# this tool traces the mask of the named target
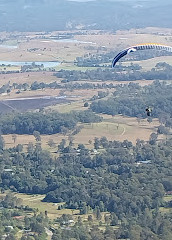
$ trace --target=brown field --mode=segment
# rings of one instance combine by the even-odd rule
[[[31,84],[36,81],[41,82],[50,83],[55,81],[60,83],[61,79],[60,79],[55,76],[54,77],[52,72],[31,72],[27,73],[17,73],[5,74],[0,74],[0,86],[1,86],[9,82],[12,86],[13,83],[22,84],[26,83]],[[12,90],[9,94],[2,94],[0,95],[0,99],[19,98],[23,97],[38,96],[58,96],[60,91],[59,89],[47,89],[30,91],[21,91],[21,93],[20,94],[16,94],[17,90],[16,88],[16,90]],[[106,91],[106,89],[87,89],[83,90],[78,90],[68,91],[64,90],[66,95],[70,96],[74,96],[74,95],[78,96],[82,96],[84,98],[90,98],[94,95],[99,91]],[[106,80],[106,84],[108,84],[112,83],[113,85],[126,84],[127,84],[134,81],[107,81]],[[142,86],[148,85],[152,83],[154,81],[152,80],[140,80],[136,81],[135,80],[134,83],[138,83]],[[90,81],[88,82],[93,84],[102,83],[102,81]],[[77,83],[87,83],[88,81],[84,80],[82,81],[77,81]],[[112,89],[108,91],[114,91],[114,89]]]
[[[18,73],[4,74],[0,74],[0,85],[2,85],[8,83],[10,80],[10,84],[14,83],[14,82],[19,84],[22,83],[26,83],[30,84],[34,82],[34,81],[41,82],[49,83],[55,81],[57,81],[58,83],[59,79],[55,76],[54,77],[52,72],[26,72],[24,73]]]
[[[12,134],[7,134],[9,135],[3,135],[3,136],[5,143],[5,147],[8,148],[16,146],[19,144],[22,144],[24,148],[24,152],[25,151],[27,150],[27,146],[30,142],[34,144],[35,146],[36,142],[36,141],[33,135],[15,135],[17,136],[15,144],[14,141],[12,139]],[[48,150],[51,152],[57,151],[57,146],[63,138],[67,140],[67,136],[63,136],[62,134],[55,134],[53,135],[41,135],[41,145],[43,149]],[[56,147],[52,147],[54,148],[48,146],[48,141],[52,138],[55,143]]]
[[[152,132],[156,132],[156,128],[159,124],[158,120],[153,120],[153,122],[149,124],[146,119],[142,120],[140,124],[133,118],[118,116],[113,117],[106,115],[100,115],[104,118],[103,122],[98,123],[86,124],[79,124],[83,127],[81,132],[73,136],[74,141],[73,142],[76,147],[81,143],[85,145],[89,148],[92,148],[95,137],[100,138],[106,136],[108,140],[112,140],[123,141],[126,139],[130,141],[134,144],[138,138],[146,141],[149,140],[150,135]],[[68,135],[65,136],[61,134],[55,134],[53,135],[41,135],[41,144],[42,148],[47,150],[54,154],[52,156],[57,156],[56,152],[58,144],[60,143],[62,139],[66,139],[68,144]],[[12,141],[12,134],[3,135],[5,143],[5,147],[8,148],[13,147],[18,145],[16,144],[22,144],[24,148],[26,152],[28,143],[32,142],[33,144],[37,144],[33,135],[17,135],[16,142]],[[54,147],[50,147],[47,142],[51,139],[54,141],[55,145]],[[93,141],[89,144],[89,140]]]
[[[60,90],[58,89],[37,89],[39,90],[35,90],[31,91],[32,90],[26,91],[21,91],[20,94],[16,94],[17,90],[14,90],[12,91],[8,94],[3,94],[0,96],[0,100],[5,100],[9,99],[8,100],[12,99],[23,98],[28,99],[26,98],[32,97],[34,98],[46,96],[59,96],[59,94]]]
[[[91,43],[87,43],[65,42],[56,42],[52,40],[31,39],[28,41],[24,41],[18,44],[18,48],[13,49],[1,48],[0,49],[1,59],[3,59],[3,61],[52,61],[73,61],[76,57],[81,56],[87,53],[85,46],[89,46],[90,44]],[[32,51],[33,48],[36,48],[36,50]]]
[[[5,42],[6,45],[13,45],[18,44],[18,48],[14,49],[0,48],[1,59],[8,61],[52,61],[56,60],[63,61],[72,61],[78,56],[83,56],[84,54],[97,53],[97,48],[103,46],[110,50],[111,49],[121,49],[125,47],[141,43],[147,43],[152,42],[170,45],[171,43],[171,29],[145,28],[147,29],[135,29],[127,31],[119,31],[115,34],[104,32],[94,31],[85,31],[85,36],[82,30],[82,35],[74,35],[74,39],[83,42],[65,42],[55,41],[49,38],[51,34],[52,35],[57,35],[63,32],[53,32],[50,34],[44,34],[45,39],[38,39],[36,33],[18,33],[20,39],[17,44],[16,40],[12,39]],[[9,37],[9,33],[0,33],[1,39]],[[89,46],[93,46],[91,50],[87,50]],[[98,51],[103,53],[105,50],[98,50]],[[32,50],[34,47],[36,50]]]
[[[83,35],[74,35],[74,40],[85,42],[87,43],[73,42],[62,42],[51,40],[49,36],[56,35],[63,32],[55,32],[45,35],[45,39],[39,39],[37,33],[15,33],[20,37],[17,44],[16,39],[10,39],[10,33],[0,33],[1,39],[7,39],[5,43],[7,45],[18,45],[18,48],[12,49],[4,48],[0,48],[1,59],[11,61],[67,61],[58,66],[57,70],[61,68],[72,69],[76,68],[73,63],[73,60],[78,56],[82,56],[85,54],[104,53],[106,51],[117,49],[119,50],[125,47],[145,42],[155,42],[170,45],[172,30],[170,29],[147,28],[145,29],[134,29],[127,31],[119,31],[115,34],[97,31],[85,31]],[[100,137],[105,135],[110,140],[122,140],[127,139],[135,143],[138,136],[142,139],[148,140],[151,132],[155,131],[158,124],[157,120],[154,120],[153,123],[149,124],[144,119],[139,125],[135,119],[118,116],[110,120],[105,117],[103,123],[92,124],[92,126],[84,125],[80,133],[74,137],[74,143],[77,144],[81,142],[87,145],[89,140],[94,140],[95,136]],[[47,108],[64,112],[69,112],[72,110],[85,110],[84,106],[84,101],[88,101],[93,95],[97,95],[97,91],[106,91],[105,89],[64,91],[64,95],[73,102],[69,104],[58,104]],[[48,83],[61,80],[53,76],[53,72],[28,72],[30,73],[8,74],[0,74],[0,86],[10,81],[10,84],[15,83],[24,83],[26,82],[30,84],[35,81]],[[46,89],[45,90],[29,91],[21,91],[20,95],[13,91],[7,95],[1,95],[0,100],[15,98],[42,96],[58,96],[60,93],[59,89],[56,90]],[[162,57],[139,62],[146,69],[154,67],[158,61],[165,61],[172,62],[172,57]],[[49,150],[47,143],[49,138],[54,138],[57,145],[61,139],[65,137],[58,134],[53,136],[42,136],[42,145]],[[16,144],[19,143],[23,143],[27,145],[30,141],[34,142],[33,136],[18,136]],[[13,146],[10,134],[9,136],[4,136],[7,147]],[[150,84],[153,81],[134,81],[142,85]],[[129,82],[118,82],[108,81],[105,83],[124,84]],[[102,49],[97,49],[101,46],[106,47]],[[116,128],[119,123],[119,129]],[[97,81],[93,81],[95,84]]]
[[[146,120],[142,120],[140,124],[138,124],[137,120],[134,118],[125,117],[119,116],[112,117],[105,115],[104,116],[104,121],[100,123],[94,123],[90,125],[86,124],[84,126],[80,133],[75,136],[74,143],[77,144],[81,143],[86,144],[90,140],[94,141],[95,136],[96,137],[101,138],[101,137],[106,136],[108,140],[112,140],[123,141],[126,139],[134,144],[135,144],[138,138],[146,141],[149,140],[150,135],[151,133],[156,131],[156,127],[160,124],[157,120],[154,120],[150,125]]]
[[[171,38],[172,32],[170,28],[168,32],[167,33],[166,29],[158,29],[152,28],[150,31],[150,27],[146,29],[140,29],[125,31],[118,31],[117,30],[116,35],[108,33],[97,33],[97,35],[81,35],[75,36],[76,39],[82,41],[87,41],[96,43],[96,45],[101,46],[106,46],[104,47],[115,49],[115,48],[119,49],[138,44],[145,43],[158,43],[170,45],[171,43]],[[161,30],[162,35],[158,34]]]
[[[129,66],[131,63],[140,65],[142,68],[142,70],[147,71],[148,71],[155,67],[156,64],[160,62],[166,62],[168,64],[172,65],[172,56],[162,56],[160,57],[156,57],[152,59],[150,59],[139,61],[127,62],[123,62],[122,65],[127,66]]]
[[[58,61],[62,62],[58,67],[57,65],[56,70],[63,69],[72,69],[85,71],[87,69],[93,69],[91,68],[78,68],[73,64],[73,60],[77,57],[86,54],[102,53],[115,49],[119,50],[125,47],[133,45],[144,42],[155,42],[170,45],[171,43],[171,39],[170,35],[172,31],[169,29],[148,28],[144,29],[139,29],[127,31],[119,31],[115,34],[108,33],[96,31],[85,31],[85,35],[74,35],[74,39],[80,41],[87,43],[73,42],[58,42],[48,38],[52,35],[57,35],[65,32],[53,32],[49,34],[45,35],[45,39],[39,39],[37,33],[14,33],[19,35],[19,39],[17,43],[16,38],[12,39],[12,34],[6,33],[0,33],[1,39],[8,39],[3,43],[8,46],[14,45],[18,44],[18,48],[13,49],[0,47],[1,60],[6,61]],[[10,83],[16,82],[17,83],[25,83],[23,82],[31,83],[35,81],[41,82],[42,81],[48,83],[54,81],[60,81],[50,72],[29,72],[31,73],[8,74],[0,74],[0,86],[10,81]],[[172,62],[172,57],[168,56],[136,62],[143,67],[143,70],[149,69],[155,66],[157,62],[165,61],[171,64]],[[19,67],[6,67],[7,70],[17,70]],[[101,46],[104,46],[108,50],[98,49]],[[130,62],[124,63],[122,64],[130,64]],[[91,45],[93,48],[88,50]],[[4,67],[1,67],[0,69],[4,70]],[[11,37],[11,41],[9,38]]]

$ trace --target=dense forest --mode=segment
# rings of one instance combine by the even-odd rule
[[[53,74],[56,76],[63,79],[62,82],[67,83],[65,82],[69,82],[81,80],[98,80],[105,81],[109,80],[114,81],[124,81],[147,80],[171,80],[172,78],[172,66],[164,62],[159,62],[161,63],[157,63],[155,67],[148,71],[140,71],[141,67],[137,64],[132,63],[132,64],[127,67],[123,66],[120,65],[120,64],[113,69],[110,68],[105,66],[104,68],[96,68],[92,70],[86,70],[85,72],[81,71],[71,70],[72,71],[66,70],[62,70],[55,73]]]
[[[0,180],[1,184],[1,191],[8,189],[15,191],[36,194],[34,193],[46,194],[44,201],[57,202],[65,202],[65,207],[76,209],[80,209],[81,214],[89,213],[90,210],[102,212],[107,211],[112,213],[111,225],[115,225],[119,226],[118,231],[114,232],[116,239],[128,239],[135,231],[142,237],[130,239],[143,239],[147,240],[151,236],[155,239],[170,239],[172,230],[171,227],[171,214],[162,214],[159,207],[170,207],[172,203],[163,201],[166,192],[172,191],[171,167],[172,143],[172,139],[157,143],[152,135],[148,143],[137,139],[136,147],[126,140],[124,142],[112,141],[108,141],[104,136],[100,139],[95,139],[94,146],[97,151],[101,150],[101,152],[95,155],[83,145],[79,144],[77,149],[70,145],[66,145],[64,141],[58,146],[57,152],[60,156],[53,160],[50,154],[41,148],[40,143],[35,146],[29,144],[25,154],[20,146],[7,150],[3,150],[3,144],[1,144],[1,156],[0,160],[1,176]],[[70,232],[71,236],[64,239],[76,238],[75,228]],[[92,231],[84,233],[91,236],[85,239],[91,239]],[[96,238],[100,240],[105,238]],[[57,235],[60,234],[57,230]]]
[[[94,122],[98,122],[102,120],[102,118],[96,115],[92,112],[92,111],[88,110],[86,111],[74,112],[67,114],[63,114],[56,112],[38,112],[32,113],[28,112],[24,113],[19,113],[3,115],[0,116],[0,122],[1,132],[4,134],[14,133],[17,134],[33,134],[34,131],[38,131],[41,134],[48,134],[63,133],[69,130],[75,130],[75,128],[78,122],[87,123]]]
[[[120,47],[116,47],[114,51],[107,51],[107,48],[105,47],[100,47],[96,49],[98,53],[94,54],[85,54],[85,55],[81,57],[77,57],[74,62],[76,66],[81,67],[91,67],[102,66],[106,66],[107,63],[111,62],[112,59],[118,54],[121,49],[117,49]],[[152,50],[154,49],[149,50],[145,49],[144,51],[131,53],[126,56],[120,60],[120,62],[125,61],[134,61],[145,60],[157,57],[164,56],[171,56],[172,54],[172,53],[162,50],[163,51]],[[102,51],[103,51],[103,53],[99,53]],[[118,68],[118,66],[114,67],[117,68]]]
[[[90,107],[94,111],[98,113],[104,113],[112,115],[120,114],[135,117],[145,117],[145,108],[150,105],[153,109],[152,113],[152,117],[159,117],[160,120],[162,116],[167,120],[166,122],[168,127],[171,127],[171,119],[172,107],[171,103],[172,99],[172,84],[167,83],[158,81],[154,81],[153,84],[147,86],[141,87],[137,84],[131,83],[124,85],[120,85],[116,86],[116,90],[113,94],[113,96],[110,96],[107,100],[103,100],[93,101]]]
[[[101,91],[90,99],[90,110],[73,112],[66,114],[41,110],[37,112],[15,113],[0,116],[1,133],[6,134],[10,133],[14,134],[34,134],[37,144],[29,143],[27,149],[23,152],[23,145],[19,144],[13,148],[5,149],[3,137],[0,137],[0,186],[2,194],[10,189],[11,191],[29,194],[45,194],[44,202],[62,203],[59,208],[79,209],[80,214],[88,214],[89,228],[78,216],[78,221],[68,230],[62,225],[66,218],[71,220],[72,216],[63,216],[57,220],[58,224],[62,224],[61,228],[53,229],[52,240],[62,239],[95,240],[120,239],[145,240],[149,239],[162,240],[172,240],[172,216],[169,210],[172,206],[171,200],[165,202],[164,197],[172,192],[171,164],[172,148],[172,142],[170,138],[172,122],[171,96],[172,84],[160,81],[154,81],[153,84],[142,87],[134,83],[117,85],[115,91],[111,93]],[[108,141],[106,137],[94,138],[93,149],[89,149],[81,143],[74,147],[72,139],[68,143],[63,138],[56,148],[53,156],[41,146],[41,134],[51,134],[55,133],[70,134],[77,134],[80,130],[77,123],[89,123],[102,121],[102,118],[93,112],[113,115],[120,114],[137,117],[139,119],[146,117],[145,107],[150,105],[153,109],[151,119],[158,116],[161,125],[157,129],[157,133],[152,133],[148,142],[138,139],[135,145],[126,140],[122,142],[116,141]],[[37,234],[30,239],[46,239],[45,227],[50,227],[48,219],[40,223],[40,216],[36,213],[33,218],[22,223],[21,229],[26,225]],[[0,229],[3,235],[8,231],[6,226],[10,226],[16,229],[20,228],[13,218],[14,214],[11,209],[8,219],[8,225],[6,220],[7,212],[1,212],[2,223]],[[0,200],[0,206],[8,211],[8,208],[16,208],[20,211],[25,211],[20,201],[9,196]],[[106,224],[106,230],[102,231],[93,224],[92,213],[99,222],[103,217]],[[158,141],[158,134],[164,133],[169,139]],[[7,237],[12,236],[13,230],[12,228]],[[29,239],[24,234],[22,240]],[[110,213],[106,217],[103,212]]]

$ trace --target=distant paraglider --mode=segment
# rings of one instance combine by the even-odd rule
[[[172,52],[172,48],[171,46],[161,45],[163,44],[151,43],[145,43],[147,44],[143,44],[132,46],[123,50],[116,55],[112,62],[112,67],[115,67],[116,63],[123,57],[128,54],[132,52],[136,52],[137,51],[149,49],[162,50],[169,52]],[[149,105],[145,110],[146,112],[148,117],[150,117],[152,114],[152,109]]]
[[[146,110],[148,118],[149,117],[150,117],[152,112],[152,108],[150,107],[148,107],[144,110]]]
[[[112,62],[112,67],[115,67],[116,63],[120,60],[119,59],[128,54],[132,52],[138,51],[140,50],[153,49],[160,50],[164,50],[170,52],[172,52],[172,47],[170,46],[163,45],[161,44],[151,43],[147,43],[145,44],[137,45],[127,48],[123,50],[115,56],[115,57]]]

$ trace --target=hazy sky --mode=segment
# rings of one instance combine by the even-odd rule
[[[143,2],[147,2],[145,1],[149,2],[150,0],[107,0],[109,1],[113,1],[114,2],[116,1],[121,2],[125,2],[123,1],[128,2],[129,2],[129,1],[142,3]],[[103,1],[101,0],[67,0],[70,1],[82,2],[97,1]],[[155,2],[159,2],[157,1],[161,2],[161,0],[151,0],[152,2],[154,1]],[[165,0],[162,2],[171,2],[171,0]]]

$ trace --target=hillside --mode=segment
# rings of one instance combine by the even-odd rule
[[[45,0],[39,0],[35,1],[31,0],[10,0],[6,1],[2,0],[0,4],[0,31],[46,31],[59,30],[83,28],[84,29],[94,29],[111,30],[115,31],[121,29],[140,28],[149,26],[166,27],[171,27],[171,23],[172,17],[171,13],[172,3],[167,0],[165,2],[157,1],[138,1],[134,0],[128,1],[104,1],[106,0],[82,2],[61,0],[56,1],[54,0],[49,1]]]

